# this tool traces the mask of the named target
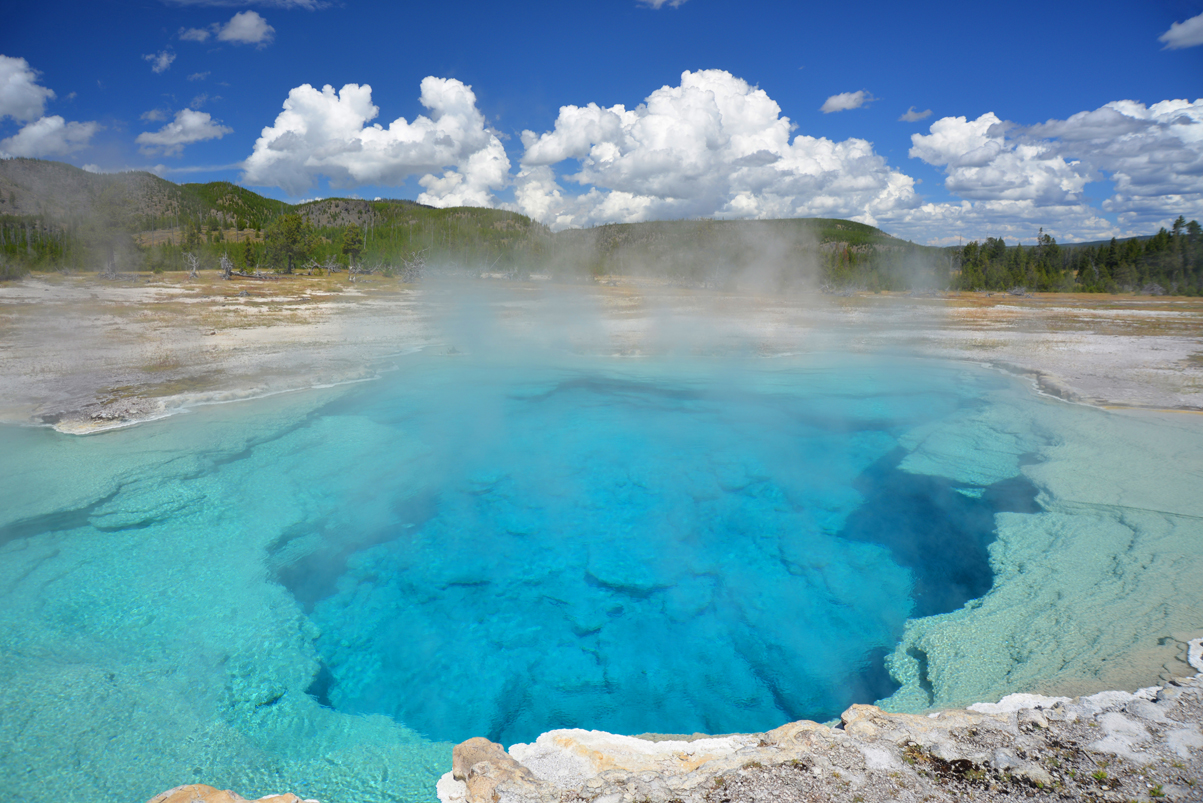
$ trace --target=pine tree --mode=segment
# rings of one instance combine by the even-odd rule
[[[314,244],[311,226],[299,215],[291,213],[281,216],[268,227],[265,237],[268,259],[275,263],[284,262],[286,266],[284,272],[291,275],[297,262],[303,261],[312,251]]]
[[[343,234],[342,253],[348,257],[349,264],[356,262],[364,247],[362,231],[357,224],[352,223],[345,228]]]

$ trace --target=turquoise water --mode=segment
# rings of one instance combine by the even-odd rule
[[[510,745],[564,725],[627,733],[760,731],[798,718],[828,719],[854,703],[932,687],[927,663],[917,681],[894,654],[911,621],[956,610],[989,591],[997,576],[996,517],[1039,518],[1048,499],[1027,476],[1063,438],[1024,419],[1010,428],[982,423],[1002,400],[1037,417],[1050,405],[1009,380],[977,369],[895,357],[630,360],[559,357],[538,362],[415,353],[377,382],[198,409],[190,414],[82,439],[29,428],[0,428],[3,480],[0,528],[0,711],[0,787],[17,800],[139,801],[180,783],[204,782],[252,797],[283,790],[338,801],[431,800],[436,777],[449,768],[451,743],[482,734]],[[971,444],[942,449],[941,433],[969,431]]]

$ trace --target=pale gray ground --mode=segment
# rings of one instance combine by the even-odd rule
[[[979,294],[919,297],[892,295],[763,297],[678,288],[648,280],[585,285],[464,279],[407,286],[375,277],[352,284],[342,277],[223,281],[203,273],[201,279],[103,281],[93,275],[48,275],[0,285],[0,349],[4,380],[0,387],[0,421],[49,420],[68,431],[83,431],[154,415],[177,405],[239,397],[363,377],[390,366],[390,356],[418,347],[469,348],[504,338],[602,354],[749,352],[765,356],[812,351],[904,349],[934,356],[985,363],[1037,378],[1045,390],[1070,399],[1101,405],[1203,410],[1203,300],[1071,295],[1024,298]]]

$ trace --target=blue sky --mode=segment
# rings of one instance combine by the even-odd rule
[[[441,206],[465,204],[512,208],[558,228],[652,219],[820,216],[857,219],[920,243],[995,236],[1030,242],[1041,225],[1064,242],[1147,233],[1179,216],[1203,219],[1203,0],[1144,0],[1140,2],[834,3],[627,0],[458,4],[208,0],[16,3],[0,29],[0,154],[59,159],[93,170],[148,169],[176,182],[230,180],[285,200],[338,196],[410,198]]]

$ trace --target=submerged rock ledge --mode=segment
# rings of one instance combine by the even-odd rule
[[[637,803],[726,803],[769,800],[814,800],[889,801],[1055,799],[1114,801],[1203,799],[1203,638],[1188,645],[1188,661],[1200,674],[1131,693],[1111,691],[1073,699],[1016,694],[997,702],[924,715],[892,714],[870,705],[852,705],[835,728],[804,720],[764,733],[658,741],[594,731],[558,730],[543,734],[533,743],[503,747],[480,737],[455,747],[452,770],[441,778],[436,789],[441,803]]]

